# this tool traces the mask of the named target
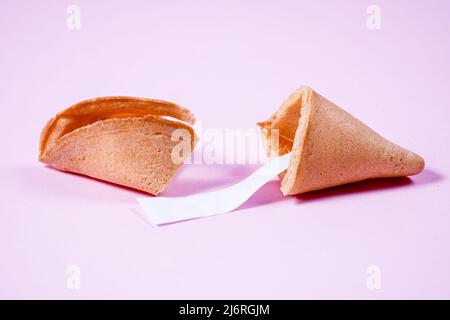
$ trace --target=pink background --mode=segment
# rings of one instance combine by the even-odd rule
[[[2,126],[0,241],[0,298],[371,298],[450,298],[449,134],[450,10],[449,1],[222,1],[0,1],[0,102],[3,118]],[[358,183],[297,197],[282,197],[277,180],[269,183],[234,213],[155,228],[144,219],[135,199],[143,193],[50,169],[37,161],[39,134],[46,121],[58,111],[80,100],[105,95],[128,95],[166,99],[190,108],[208,128],[253,128],[256,121],[265,120],[294,89],[307,83],[390,139],[421,154],[426,160],[426,170],[418,177]],[[257,167],[249,165],[184,166],[164,195],[186,194],[192,191],[209,190],[241,180]],[[66,26],[66,8],[70,3],[81,6],[82,30],[69,30]],[[373,2],[382,8],[381,30],[366,29],[366,8]],[[66,289],[66,266],[77,265],[81,267],[81,290]],[[368,290],[366,269],[370,264],[381,267],[381,290]]]

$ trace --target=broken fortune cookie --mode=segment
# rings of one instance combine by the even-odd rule
[[[301,87],[293,93],[267,121],[259,123],[267,153],[271,157],[281,155],[292,151],[289,167],[281,176],[281,189],[284,195],[293,195],[372,178],[395,177],[414,175],[420,173],[424,167],[424,160],[418,155],[395,144],[382,137],[360,121],[333,103],[307,87]]]
[[[48,121],[41,134],[39,160],[55,168],[88,176],[137,189],[156,195],[163,191],[175,173],[192,151],[196,143],[197,139],[191,126],[195,121],[193,114],[187,109],[173,103],[159,100],[128,97],[103,97],[80,102],[59,113]],[[173,159],[172,152],[180,143],[184,143],[177,156]]]

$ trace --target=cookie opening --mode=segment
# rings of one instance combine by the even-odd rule
[[[98,121],[117,118],[130,118],[151,115],[162,117],[168,117],[192,125],[196,121],[193,115],[189,110],[172,103],[160,100],[126,97],[106,97],[83,101],[65,110],[58,114],[48,122],[42,133],[40,143],[40,157],[55,144],[58,139],[71,132],[77,129],[94,123]]]
[[[266,121],[257,124],[261,127],[262,136],[266,149],[267,155],[271,158],[277,157],[287,153],[292,152],[289,168],[278,176],[282,179],[281,184],[281,188],[284,194],[288,194],[290,189],[295,181],[296,173],[300,164],[301,156],[303,148],[303,142],[305,138],[310,111],[309,104],[310,95],[312,90],[307,87],[302,87],[297,90],[286,99],[277,112]]]

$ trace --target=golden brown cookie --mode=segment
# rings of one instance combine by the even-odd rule
[[[49,120],[41,134],[39,160],[60,170],[73,172],[137,189],[156,195],[163,191],[175,173],[194,148],[197,138],[191,126],[195,121],[193,114],[188,110],[173,103],[158,100],[128,97],[103,97],[80,102],[70,107]]]
[[[277,112],[266,121],[257,124],[261,127],[268,154],[279,155],[292,151],[289,168],[281,177],[281,189],[284,195],[293,195],[372,178],[408,176],[420,173],[424,167],[424,160],[418,155],[395,144],[382,137],[363,123],[333,103],[307,87],[301,87],[292,94],[282,105]],[[279,140],[276,144],[271,139],[274,129],[278,129]]]

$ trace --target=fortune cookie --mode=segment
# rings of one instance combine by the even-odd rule
[[[39,160],[55,168],[80,174],[111,182],[140,190],[156,195],[163,191],[177,170],[191,153],[197,141],[194,131],[188,124],[194,124],[195,118],[190,111],[173,103],[158,100],[128,97],[103,97],[80,102],[59,113],[48,121],[41,134]]]
[[[272,157],[292,151],[291,157],[288,169],[281,175],[281,189],[284,195],[293,195],[373,178],[409,176],[420,173],[424,167],[424,160],[418,155],[395,144],[382,137],[363,123],[333,103],[307,87],[301,87],[293,93],[267,121],[259,123],[266,148],[267,154]]]

